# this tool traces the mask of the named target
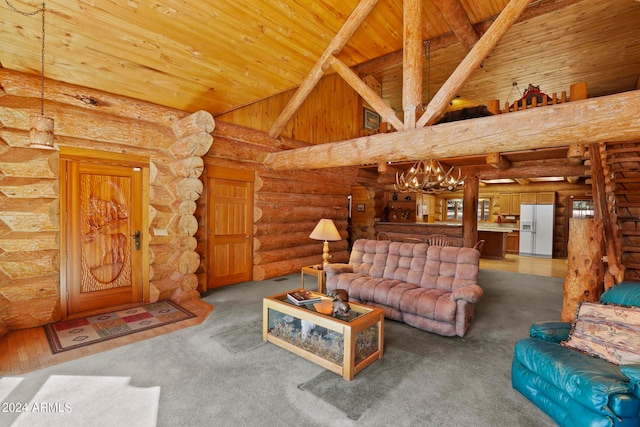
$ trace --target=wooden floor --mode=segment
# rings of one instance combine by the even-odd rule
[[[498,270],[550,277],[556,277],[565,278],[567,271],[567,258],[549,259],[533,257],[529,257],[507,254],[505,258],[501,260],[486,259],[480,258],[480,269]]]
[[[13,331],[0,339],[0,375],[16,375],[86,356],[192,326],[202,323],[213,309],[211,305],[201,300],[184,303],[183,307],[194,313],[197,317],[180,322],[79,348],[52,355],[43,327]],[[480,269],[500,270],[552,277],[565,277],[567,268],[566,259],[548,259],[507,255],[506,259],[500,260],[480,259]]]
[[[32,328],[12,331],[0,339],[0,375],[13,375],[20,374],[43,368],[122,346],[199,324],[203,322],[212,311],[214,307],[202,300],[197,300],[179,304],[196,315],[196,317],[182,321],[90,345],[76,349],[52,354],[43,327]]]

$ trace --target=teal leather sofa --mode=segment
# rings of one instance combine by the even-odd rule
[[[515,346],[512,367],[512,386],[530,400],[556,422],[560,426],[570,427],[629,426],[640,427],[640,364],[619,366],[604,360],[561,345],[560,342],[567,339],[572,325],[566,322],[541,322],[530,326],[530,338],[518,341]],[[599,303],[640,307],[640,282],[624,282],[612,287],[601,296]]]

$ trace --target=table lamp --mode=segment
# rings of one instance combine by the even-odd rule
[[[329,263],[330,254],[329,256],[329,246],[328,241],[338,241],[342,239],[334,223],[331,219],[321,219],[312,232],[309,237],[312,239],[324,241],[323,252],[322,259],[323,257],[323,267]]]

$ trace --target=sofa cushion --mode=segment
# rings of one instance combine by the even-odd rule
[[[568,341],[561,342],[564,346],[578,350],[616,364],[629,364],[640,363],[640,311],[639,307],[627,307],[587,302],[582,302],[579,306],[576,319],[572,327]]]
[[[357,239],[354,243],[350,257],[349,263],[352,267],[354,272],[368,275],[372,277],[382,278],[389,250],[390,241],[381,241],[362,239]]]
[[[635,364],[633,365],[626,365],[620,367],[621,372],[630,379],[630,381],[634,386],[634,391],[636,396],[640,397],[640,364]]]
[[[453,291],[461,287],[473,284],[477,284],[477,280],[479,271],[479,252],[472,248],[467,248],[448,246],[444,247],[432,245],[428,247],[426,260],[423,274],[419,285],[424,288],[436,289],[440,289],[448,291]]]
[[[457,306],[456,302],[451,299],[451,292],[441,289],[428,289],[420,287],[410,289],[403,293],[400,302],[400,310],[405,313],[414,314],[426,318],[448,323],[455,323]]]
[[[600,298],[599,301],[604,304],[614,304],[626,306],[636,306],[640,307],[640,282],[632,282],[622,282],[613,286],[603,293]]]
[[[572,398],[587,407],[602,414],[607,414],[611,413],[610,402],[610,397],[616,394],[632,393],[634,387],[621,372],[619,367],[604,360],[567,348],[555,343],[530,338],[521,340],[516,343],[514,356],[519,363],[558,389],[562,390]],[[622,409],[625,413],[639,410],[639,404],[637,400],[625,403],[633,407]]]
[[[427,255],[428,244],[420,244],[396,242],[391,242],[389,246],[389,250],[383,274],[383,278],[392,279],[414,284],[419,284],[422,276]]]
[[[560,321],[545,321],[543,322],[538,322],[531,325],[529,332],[530,337],[552,342],[559,343],[567,339],[571,329],[571,323]]]

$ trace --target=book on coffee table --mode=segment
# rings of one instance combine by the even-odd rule
[[[289,300],[297,305],[313,303],[321,301],[322,295],[317,293],[313,293],[309,291],[303,290],[298,290],[287,293],[287,296]]]

